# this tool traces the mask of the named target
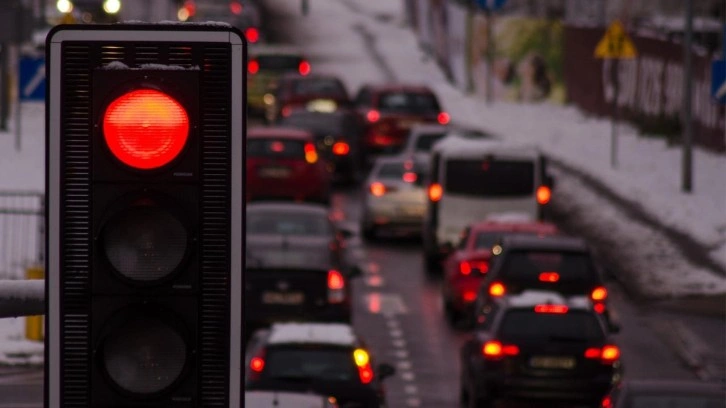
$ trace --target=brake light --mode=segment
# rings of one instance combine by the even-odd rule
[[[536,197],[538,204],[543,205],[547,204],[550,201],[551,197],[551,189],[547,186],[539,186],[537,189],[536,193]]]
[[[519,350],[518,346],[514,345],[502,345],[502,343],[496,340],[490,340],[485,343],[482,347],[482,352],[485,358],[495,359],[499,359],[505,356],[515,356],[519,354]]]
[[[439,124],[444,125],[448,124],[450,121],[450,116],[449,114],[445,112],[442,112],[438,114],[437,119],[439,123]]]
[[[584,354],[586,358],[591,359],[600,359],[602,363],[606,364],[610,364],[618,360],[620,356],[620,351],[618,347],[614,345],[606,345],[601,348],[594,347],[586,349]]]
[[[491,284],[489,288],[489,292],[490,296],[495,297],[499,297],[503,296],[506,292],[505,286],[501,283],[499,282],[495,282]]]
[[[304,76],[308,75],[311,71],[311,67],[310,63],[304,60],[299,63],[299,73]]]
[[[548,282],[553,283],[559,281],[560,275],[556,272],[543,272],[539,274],[539,280],[542,282]]]
[[[465,291],[463,295],[463,300],[466,302],[471,302],[475,301],[477,296],[476,292],[472,291]]]
[[[277,141],[270,143],[270,149],[274,152],[279,153],[284,151],[285,147],[284,143]]]
[[[308,164],[313,164],[317,162],[318,158],[318,156],[315,147],[312,143],[306,143],[304,147],[305,157],[306,162],[310,163]]]
[[[339,271],[335,270],[329,270],[327,279],[328,295],[328,303],[342,303],[345,299],[345,282],[343,276]]]
[[[354,350],[353,355],[354,360],[359,372],[360,379],[363,384],[367,384],[371,382],[373,378],[373,372],[372,368],[370,364],[370,355],[364,350],[359,348]]]
[[[338,155],[345,155],[349,153],[350,151],[350,147],[348,143],[344,142],[337,142],[333,145],[332,150],[333,154]]]
[[[568,307],[565,305],[556,305],[545,304],[541,305],[536,305],[533,310],[537,313],[563,314],[568,313]]]
[[[484,261],[461,261],[459,264],[459,271],[461,275],[467,276],[471,274],[475,269],[481,274],[485,274],[488,270],[488,262]]]
[[[264,361],[265,360],[260,357],[255,357],[251,359],[250,363],[250,367],[252,371],[259,373],[263,371],[265,363]]]
[[[379,197],[383,196],[386,192],[386,186],[383,184],[379,182],[375,182],[370,185],[370,191],[374,196]]]
[[[245,36],[247,40],[251,43],[256,43],[259,39],[259,32],[257,28],[253,27],[249,27],[245,32]]]
[[[429,199],[433,202],[437,202],[440,201],[443,195],[443,190],[441,185],[437,183],[432,183],[434,184],[429,185],[428,190]]]
[[[601,408],[611,408],[613,407],[611,397],[609,396],[605,396],[602,401],[601,404]]]
[[[593,308],[598,314],[602,314],[605,312],[606,308],[604,304],[602,303],[597,303],[595,304],[594,304]]]
[[[250,60],[248,63],[248,72],[251,74],[255,74],[259,71],[260,67],[259,62],[256,60]]]
[[[366,118],[370,123],[374,123],[380,120],[380,113],[376,110],[371,110],[366,113]]]
[[[597,286],[591,293],[591,296],[590,296],[593,301],[603,301],[608,298],[608,293],[606,288],[601,286]]]
[[[281,109],[280,113],[282,117],[289,117],[292,112],[292,108],[289,106],[285,106]]]
[[[417,178],[417,174],[413,172],[407,172],[403,174],[403,181],[407,182],[408,183],[412,183],[416,182]]]

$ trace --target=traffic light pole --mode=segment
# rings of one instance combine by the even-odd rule
[[[685,24],[684,53],[684,75],[683,106],[683,114],[682,119],[683,123],[682,138],[683,147],[682,156],[682,191],[689,193],[692,191],[692,89],[692,53],[691,49],[693,33],[692,25],[693,21],[693,0],[686,0]]]

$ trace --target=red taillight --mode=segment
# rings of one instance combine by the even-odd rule
[[[601,408],[611,408],[613,407],[611,398],[609,397],[611,396],[605,396],[602,401],[601,404]]]
[[[259,62],[256,60],[250,60],[248,63],[248,73],[252,74],[256,74],[259,71],[260,67]]]
[[[309,62],[304,60],[299,63],[299,73],[304,76],[310,74],[311,70],[311,66]]]
[[[418,177],[416,173],[412,172],[407,172],[403,174],[403,181],[409,183],[415,183]]]
[[[489,288],[489,292],[490,296],[495,297],[500,297],[506,294],[506,290],[505,286],[501,283],[499,282],[495,282],[491,284]]]
[[[547,282],[551,283],[558,282],[560,278],[560,275],[556,272],[543,272],[539,274],[539,281],[543,282]]]
[[[448,124],[450,121],[450,116],[449,114],[445,112],[440,112],[437,117],[437,122],[438,120],[439,124],[444,125]]]
[[[259,39],[259,33],[258,29],[253,27],[250,27],[245,30],[245,36],[247,40],[251,43],[256,43]]]
[[[461,261],[459,264],[459,270],[460,274],[466,276],[470,275],[473,271],[477,271],[480,274],[486,274],[488,271],[488,261],[483,261],[470,260],[466,261]]]
[[[490,340],[485,343],[482,347],[482,351],[483,355],[487,358],[496,359],[501,358],[505,356],[515,356],[519,354],[519,350],[518,346],[514,345],[504,345],[500,342],[495,340]]]
[[[280,113],[282,117],[289,117],[292,112],[292,108],[289,106],[283,106]]]
[[[380,120],[380,113],[376,110],[371,110],[366,113],[366,118],[370,123],[374,123]]]
[[[255,357],[251,359],[250,364],[250,369],[255,372],[259,373],[263,371],[265,363],[263,358],[259,357]]]
[[[443,195],[443,190],[441,185],[437,183],[434,183],[428,186],[428,194],[429,198],[432,202],[436,202],[440,201]]]
[[[236,15],[240,15],[243,10],[243,8],[242,4],[236,1],[232,1],[229,5],[230,9],[230,12]]]
[[[350,147],[348,143],[344,142],[337,142],[332,146],[332,150],[333,154],[338,155],[345,155],[349,153],[350,151]]]
[[[590,296],[593,301],[603,301],[607,299],[608,295],[607,289],[605,287],[599,286],[600,287],[596,287],[591,293],[591,296]]]
[[[345,281],[343,275],[339,271],[335,270],[329,270],[327,279],[328,295],[328,303],[342,303],[345,299]]]
[[[386,192],[386,186],[383,184],[379,182],[375,182],[370,185],[370,190],[371,194],[377,197],[379,197],[383,196]]]
[[[465,291],[463,295],[463,300],[470,303],[475,301],[477,296],[476,292],[472,291]]]
[[[363,349],[355,349],[353,354],[354,362],[358,368],[360,380],[364,384],[370,383],[373,379],[374,374],[372,368],[370,364],[370,358],[368,352]]]
[[[545,304],[541,305],[536,305],[533,310],[537,313],[562,314],[568,313],[568,307],[565,305],[556,305]]]
[[[465,275],[466,276],[470,275],[472,270],[471,265],[468,261],[463,261],[459,263],[459,271],[461,275]]]
[[[189,118],[183,106],[169,95],[153,89],[142,89],[129,92],[119,97],[110,103],[103,116],[103,134],[108,147],[115,157],[128,166],[145,170],[162,167],[178,156],[186,144],[189,133]]]
[[[595,303],[593,307],[593,308],[598,314],[602,314],[605,312],[606,308],[605,304],[603,303]]]
[[[538,204],[543,205],[547,204],[551,199],[551,189],[547,186],[539,186],[537,189],[536,193],[536,197]]]
[[[285,147],[284,143],[277,141],[275,141],[270,144],[270,149],[274,152],[279,153],[284,151]]]
[[[620,351],[618,347],[614,345],[607,345],[601,348],[594,347],[586,349],[584,354],[586,358],[591,359],[599,359],[603,363],[607,364],[611,364],[619,359],[620,355]]]
[[[317,151],[316,150],[314,144],[310,143],[306,143],[304,147],[305,157],[307,163],[312,164],[316,163],[318,159]]]

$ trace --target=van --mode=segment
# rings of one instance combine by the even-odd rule
[[[426,269],[430,272],[439,271],[442,261],[458,243],[462,231],[470,224],[500,214],[514,214],[534,220],[544,220],[544,210],[550,199],[554,180],[547,174],[545,157],[536,147],[480,137],[466,137],[456,134],[451,134],[435,144],[432,150],[427,187],[427,202],[422,232]]]

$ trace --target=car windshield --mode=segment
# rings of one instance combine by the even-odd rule
[[[475,238],[474,249],[491,249],[499,240],[502,234],[501,232],[481,232],[476,234]]]
[[[347,134],[348,129],[355,129],[355,123],[352,118],[347,115],[317,113],[301,111],[303,112],[294,112],[280,120],[280,125],[285,126],[299,128],[307,130],[316,134],[332,135],[340,135]]]
[[[565,284],[588,287],[596,283],[596,274],[589,255],[581,252],[513,250],[507,253],[499,276],[507,282],[515,282],[520,285],[527,286],[540,286],[541,274],[555,272],[558,277],[556,284]]]
[[[407,170],[403,161],[401,162],[397,162],[385,163],[380,166],[376,174],[376,178],[386,180],[402,180],[405,173],[412,172],[416,174],[416,181],[423,180],[425,177],[425,173],[423,167],[419,165],[415,165],[411,170]]]
[[[706,396],[695,394],[690,394],[686,392],[682,393],[670,393],[665,390],[656,394],[648,394],[630,395],[627,407],[632,408],[724,408],[725,405],[723,396]]]
[[[342,84],[338,80],[325,78],[310,78],[308,79],[302,79],[298,80],[293,83],[293,94],[300,95],[306,95],[310,94],[317,95],[326,95],[338,97],[342,97],[346,96],[346,91]]]
[[[540,339],[544,341],[550,340],[585,341],[600,340],[604,338],[604,331],[597,319],[591,312],[581,311],[569,311],[565,313],[536,313],[533,308],[529,310],[523,309],[508,310],[503,317],[499,330],[499,334],[503,341],[519,339]]]
[[[469,196],[484,197],[516,197],[533,195],[535,184],[535,163],[531,160],[521,161],[489,160],[465,160],[451,160],[446,163],[445,189],[447,193]]]
[[[416,139],[415,146],[415,152],[430,152],[433,145],[439,140],[446,136],[446,133],[438,133],[434,134],[425,134],[420,136]]]
[[[261,138],[250,138],[247,142],[247,153],[248,157],[257,158],[267,157],[268,158],[286,158],[305,159],[304,142],[299,140],[271,139]]]
[[[264,371],[261,378],[266,379],[300,380],[313,379],[331,381],[357,381],[359,377],[351,349],[343,347],[315,346],[302,346],[274,347],[269,348],[266,354]]]
[[[381,112],[394,113],[423,114],[438,113],[440,109],[436,98],[433,94],[412,92],[389,92],[381,94],[378,103],[378,108]]]
[[[297,71],[299,64],[304,60],[300,56],[290,55],[260,55],[255,58],[258,62],[260,71]]]
[[[256,210],[247,212],[246,228],[247,234],[270,234],[293,235],[316,236],[328,236],[332,234],[331,228],[327,216],[315,214],[310,212],[295,212],[288,210]]]

